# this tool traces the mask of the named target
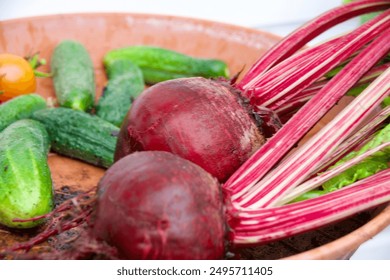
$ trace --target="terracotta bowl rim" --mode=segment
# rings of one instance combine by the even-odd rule
[[[122,17],[126,16],[143,17],[154,17],[167,19],[188,20],[194,23],[200,23],[207,26],[212,25],[218,25],[224,28],[244,30],[250,33],[254,33],[271,37],[277,40],[281,40],[283,37],[274,33],[260,29],[250,27],[237,24],[228,23],[226,22],[200,18],[183,16],[171,14],[160,14],[136,12],[103,12],[99,11],[97,12],[80,12],[58,13],[38,15],[18,17],[19,18],[13,18],[2,20],[0,20],[0,24],[3,23],[13,23],[22,22],[28,20],[39,20],[47,18],[64,17],[70,17],[79,16],[83,17],[110,16],[118,16]]]

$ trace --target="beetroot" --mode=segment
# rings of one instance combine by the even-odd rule
[[[170,153],[164,152],[138,152],[125,157],[113,165],[107,172],[99,183],[98,192],[98,202],[93,231],[94,235],[106,241],[117,248],[122,258],[131,259],[217,259],[222,257],[224,253],[224,226],[223,203],[220,186],[216,179],[194,164]]]
[[[250,110],[246,108],[236,91],[226,83],[200,78],[185,78],[163,82],[151,87],[142,93],[133,104],[121,128],[115,156],[115,160],[135,151],[152,150],[169,151],[193,162],[200,166],[221,181],[224,181],[263,144],[264,139]]]

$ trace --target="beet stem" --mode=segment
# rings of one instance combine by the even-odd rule
[[[383,10],[390,7],[389,1],[383,1],[368,0],[364,1],[355,1],[332,9],[313,19],[290,34],[282,39],[279,43],[274,46],[255,63],[249,70],[238,85],[238,88],[244,91],[252,87],[260,79],[260,75],[304,46],[308,42],[323,32],[339,23],[340,23],[356,16],[371,12]]]

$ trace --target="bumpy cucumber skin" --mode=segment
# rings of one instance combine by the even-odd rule
[[[144,89],[144,81],[141,69],[140,68],[128,60],[115,60],[106,70],[109,80],[100,99],[96,107],[96,115],[118,127],[120,127],[133,101]]]
[[[45,99],[37,94],[29,94],[25,95],[22,95],[14,98],[0,105],[0,132],[4,129],[9,125],[14,122],[18,120],[29,118],[33,112],[42,109],[46,108],[46,103]]]
[[[162,48],[150,46],[132,46],[113,50],[112,50],[107,53],[104,58],[104,63],[107,68],[117,59],[128,59],[140,67],[143,72],[145,82],[148,84],[153,84],[170,79],[199,76],[207,78],[223,77],[227,78],[229,74],[228,68],[225,62],[215,59],[203,59],[190,56],[174,51]]]
[[[131,79],[135,79],[133,80],[138,81],[140,80],[143,81],[142,72],[140,68],[138,66],[127,59],[117,59],[105,68],[106,75],[107,73],[108,80],[112,80],[124,76],[122,75],[127,75],[131,76]]]
[[[49,134],[51,145],[51,149],[59,154],[84,161],[94,165],[107,168],[112,165],[116,144],[117,137],[116,136],[119,132],[119,128],[108,122],[96,116],[91,115],[87,113],[67,108],[49,108],[34,112],[32,118],[43,123]]]
[[[11,228],[31,228],[43,223],[42,219],[36,221],[24,222],[12,222],[14,218],[28,219],[49,213],[53,208],[53,189],[51,175],[47,160],[49,148],[49,137],[43,125],[36,121],[27,119],[17,121],[10,125],[0,133],[0,224],[4,225]]]
[[[53,80],[56,96],[60,105],[60,106],[82,111],[88,111],[93,105],[95,97],[95,81],[93,64],[88,52],[82,44],[78,42],[70,40],[64,40],[57,45],[53,53],[51,60],[51,70],[53,74]]]

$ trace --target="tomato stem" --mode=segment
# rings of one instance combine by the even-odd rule
[[[35,77],[42,78],[42,77],[46,78],[54,76],[53,75],[52,73],[48,73],[35,70],[34,69],[34,73]]]
[[[48,77],[52,77],[52,73],[49,73],[38,71],[36,69],[41,66],[46,64],[46,60],[44,59],[40,59],[39,57],[39,53],[33,54],[35,55],[25,57],[26,61],[27,60],[34,71],[34,75],[37,77],[42,78],[42,77],[46,78]]]

